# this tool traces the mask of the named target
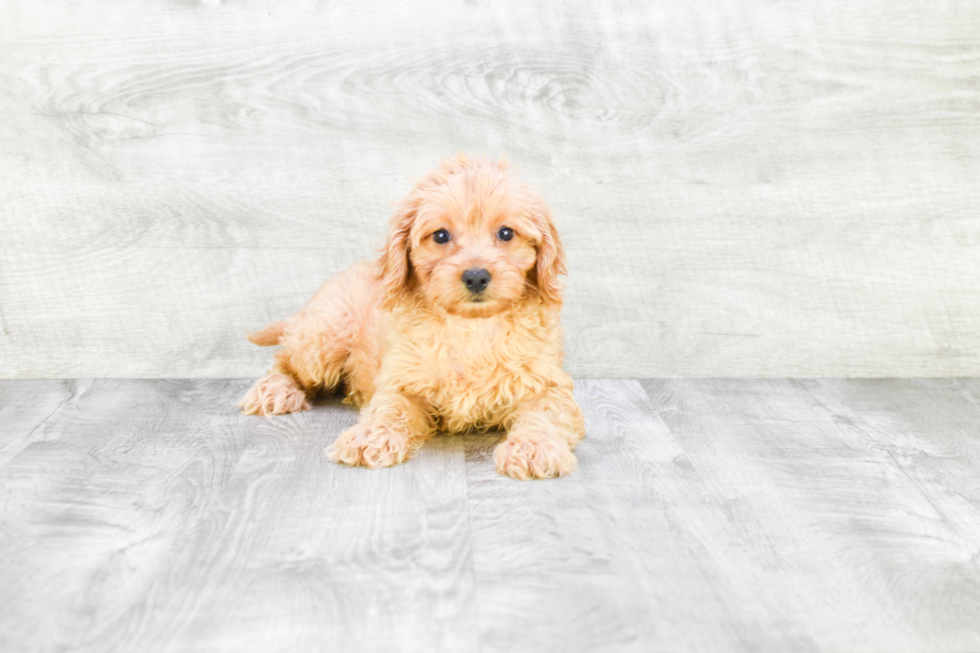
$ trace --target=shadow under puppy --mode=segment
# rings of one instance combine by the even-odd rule
[[[565,256],[546,202],[526,186],[513,183],[504,163],[457,155],[420,179],[395,211],[383,255],[375,264],[359,263],[325,282],[303,311],[248,336],[256,345],[281,345],[273,370],[252,387],[240,404],[246,414],[275,415],[308,409],[313,394],[345,384],[350,402],[361,408],[358,423],[341,434],[325,453],[336,462],[377,468],[405,462],[439,429],[452,433],[503,427],[508,435],[494,450],[497,471],[519,479],[553,477],[571,473],[577,464],[572,450],[585,434],[583,416],[572,395],[572,378],[562,369],[561,290],[559,276],[565,273]]]

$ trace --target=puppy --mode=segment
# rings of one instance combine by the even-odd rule
[[[406,461],[438,430],[455,433],[501,427],[508,435],[494,450],[497,471],[518,479],[555,477],[567,474],[577,467],[572,448],[584,437],[584,418],[572,395],[572,378],[562,369],[561,277],[565,272],[565,256],[547,204],[529,188],[512,182],[504,163],[456,155],[418,180],[392,216],[386,247],[376,264],[358,263],[322,285],[303,311],[248,336],[255,345],[281,345],[273,369],[250,389],[240,405],[246,414],[273,415],[309,409],[312,396],[319,390],[333,390],[343,383],[349,402],[360,408],[358,424],[342,433],[325,454],[338,463],[371,467],[391,466]]]

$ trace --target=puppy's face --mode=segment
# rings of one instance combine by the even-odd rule
[[[513,184],[506,173],[503,164],[459,157],[445,161],[442,168],[421,180],[396,213],[382,265],[381,278],[393,301],[404,292],[413,292],[428,305],[465,317],[486,317],[506,309],[529,293],[538,292],[545,301],[561,302],[557,275],[563,272],[563,255],[546,204],[527,189]]]
[[[518,200],[503,186],[490,191],[470,187],[476,179],[455,179],[421,205],[411,230],[409,257],[419,291],[428,303],[467,317],[486,316],[497,312],[524,296],[528,272],[534,267],[537,258],[536,239],[540,235],[521,210]]]

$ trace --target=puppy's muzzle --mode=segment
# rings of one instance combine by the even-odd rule
[[[465,286],[471,293],[480,294],[486,289],[491,279],[491,275],[486,269],[478,268],[471,268],[463,273],[461,278]]]

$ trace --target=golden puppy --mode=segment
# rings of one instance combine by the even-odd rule
[[[503,427],[509,432],[493,453],[498,471],[519,479],[561,476],[574,470],[576,463],[572,450],[585,434],[582,413],[572,397],[572,379],[562,370],[561,289],[559,278],[565,271],[564,253],[546,203],[528,188],[514,183],[506,173],[506,163],[456,156],[416,182],[391,219],[387,245],[377,264],[358,263],[324,284],[303,311],[248,337],[258,345],[282,345],[272,371],[253,386],[241,403],[245,414],[281,414],[307,409],[314,392],[344,384],[350,402],[361,408],[358,424],[342,433],[326,453],[331,459],[348,465],[389,466],[406,461],[437,431],[457,432]]]

